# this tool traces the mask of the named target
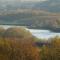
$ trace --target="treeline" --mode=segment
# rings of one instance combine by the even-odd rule
[[[48,39],[48,41],[43,41],[41,45],[41,41],[43,40],[40,39],[40,43],[39,44],[37,43],[36,45],[37,40],[39,40],[39,39],[35,38],[37,37],[32,36],[32,34],[27,30],[21,27],[22,28],[17,27],[13,27],[11,28],[5,29],[1,27],[0,30],[0,60],[60,60],[60,38],[58,37]],[[40,44],[40,47],[39,45]]]
[[[60,60],[60,37],[56,37],[54,38],[48,40],[50,40],[49,45],[43,45],[41,49],[40,53],[41,57],[40,55],[41,59],[42,60]]]

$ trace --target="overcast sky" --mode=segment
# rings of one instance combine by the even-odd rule
[[[20,0],[23,1],[35,1],[33,2],[42,1],[47,1],[45,0]]]
[[[7,1],[18,1],[27,2],[25,1],[30,2],[36,2],[43,1],[47,1],[45,0],[0,0],[0,1],[4,1],[2,2]]]

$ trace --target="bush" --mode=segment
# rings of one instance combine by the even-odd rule
[[[34,46],[33,47],[34,41],[33,42],[34,39],[29,31],[24,30],[26,29],[16,28],[10,28],[6,30],[3,37],[4,39],[1,40],[0,38],[0,60],[39,60],[39,54],[37,53],[39,53],[37,48]]]
[[[50,46],[46,46],[42,47],[42,51],[40,52],[41,56],[41,60],[60,60],[60,38],[58,37],[54,37],[56,38],[52,38],[51,41]]]
[[[16,27],[11,27],[13,28],[9,28],[5,31],[4,36],[5,39],[15,40],[26,39],[32,37],[32,34],[24,28],[20,27],[22,28]]]

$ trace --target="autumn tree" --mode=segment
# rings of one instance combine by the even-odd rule
[[[3,27],[0,27],[0,39],[3,38],[3,37],[5,30]]]
[[[47,46],[43,46],[41,52],[40,51],[41,57],[41,59],[44,60],[60,60],[60,38],[59,37],[55,37],[55,38],[48,39],[51,40],[50,43],[51,44]]]
[[[0,41],[2,41],[2,45],[0,42],[1,45],[0,46],[1,51],[0,52],[2,54],[0,54],[2,57],[2,58],[0,57],[1,60],[6,60],[4,59],[9,60],[40,60],[39,57],[39,52],[37,48],[33,45],[34,43],[34,39],[32,35],[29,31],[24,28],[12,27],[13,28],[8,28],[4,33],[4,37],[3,35],[4,39]],[[3,56],[4,56],[5,57],[3,57]]]
[[[60,60],[60,38],[58,37],[56,37],[52,39],[51,45],[51,49],[50,49],[52,57],[53,60]]]

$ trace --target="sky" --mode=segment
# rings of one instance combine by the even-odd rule
[[[36,2],[45,1],[47,0],[0,0],[1,1],[3,2],[8,1],[16,1],[27,2]]]
[[[20,0],[24,2],[25,1],[30,1],[34,2],[41,1],[47,1],[45,0]]]

